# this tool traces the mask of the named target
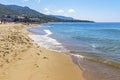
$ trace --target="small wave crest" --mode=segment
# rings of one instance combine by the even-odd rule
[[[96,48],[96,45],[94,44],[90,45],[94,48]]]
[[[120,68],[120,63],[110,60],[104,60],[91,57],[85,57],[84,59],[91,61],[96,62],[102,63],[108,65],[118,68]]]
[[[48,36],[52,34],[53,33],[49,30],[44,30],[46,34],[46,36]]]
[[[46,34],[47,35],[29,35],[30,38],[40,46],[41,46],[48,49],[53,50],[60,52],[65,52],[68,50],[63,47],[65,46],[61,46],[63,45],[57,41],[57,40],[50,37],[48,36],[52,34],[53,33],[49,30],[44,30]]]
[[[84,59],[85,57],[79,54],[69,54],[78,58]]]
[[[79,59],[86,60],[90,61],[104,64],[118,68],[120,68],[120,63],[118,62],[107,59],[105,59],[97,57],[94,57],[90,56],[92,57],[88,56],[84,56],[80,54],[72,54],[74,53],[70,54],[70,55],[75,57]]]

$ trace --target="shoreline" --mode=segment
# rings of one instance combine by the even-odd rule
[[[109,58],[106,54],[106,56],[105,58],[104,55],[100,54],[97,54],[98,58],[93,56],[96,56],[95,53],[96,52],[78,52],[69,50],[64,47],[62,43],[61,43],[55,39],[51,37],[48,36],[52,34],[53,34],[50,30],[46,29],[44,31],[46,35],[39,35],[39,33],[35,34],[37,33],[32,32],[30,28],[28,28],[28,31],[32,33],[32,34],[28,36],[34,41],[34,42],[38,44],[38,45],[50,50],[63,53],[69,53],[66,55],[73,56],[77,56],[83,59],[84,57],[85,60],[94,61],[92,62],[97,62],[108,65],[118,68],[120,68],[120,64],[112,60],[105,60],[106,57],[108,57]],[[48,45],[49,46],[52,45],[50,48],[45,46],[47,46],[46,44],[43,44],[44,43],[43,38],[44,36],[46,40],[46,36],[48,40],[48,38],[49,38],[52,44],[50,44],[49,43],[49,42],[45,41],[45,43],[48,43]],[[92,53],[94,55],[92,56],[86,56]],[[51,47],[54,46],[56,46],[56,48],[54,49]],[[43,27],[41,25],[37,27]],[[54,44],[60,44],[59,46]],[[37,39],[40,38],[42,39]],[[60,46],[60,48],[58,47]],[[70,53],[72,54],[69,54]]]
[[[78,53],[77,55],[74,55],[74,51],[73,51],[69,53],[72,53],[70,54],[65,54],[71,57],[73,62],[77,65],[78,65],[80,69],[81,69],[84,74],[83,73],[84,77],[88,80],[92,80],[90,79],[95,80],[99,80],[100,76],[103,77],[101,80],[115,80],[120,77],[118,75],[120,72],[119,73],[120,70],[116,68],[118,67],[119,69],[119,65],[113,64],[110,62],[111,63],[108,62],[109,65],[104,64],[107,63],[107,62],[99,60],[100,59],[95,59],[91,57],[83,57],[86,55],[82,56],[81,55],[85,53],[83,51],[80,56]],[[112,78],[105,78],[108,77],[111,75],[114,75],[114,79]],[[36,41],[37,40],[32,39],[37,43],[38,44]],[[114,73],[110,73],[113,72],[113,71],[115,70],[115,72]],[[56,52],[58,52],[57,49]],[[98,75],[96,75],[97,72]],[[46,34],[45,37],[47,34],[46,32]],[[38,41],[39,43],[39,38]],[[87,67],[85,66],[88,65]],[[95,68],[90,68],[93,67]],[[53,49],[52,51],[54,51]],[[97,65],[97,69],[96,67]],[[91,65],[92,64],[94,65]],[[95,75],[97,76],[94,76]]]
[[[84,80],[82,73],[82,72],[79,68],[72,60],[69,55],[61,54],[59,52],[51,51],[47,49],[37,46],[28,36],[29,34],[33,34],[24,29],[27,28],[31,28],[27,26],[29,25],[18,24],[14,25],[16,24],[10,25],[12,24],[8,24],[9,27],[7,27],[4,25],[2,25],[6,27],[2,27],[1,28],[1,24],[0,27],[3,32],[3,33],[1,32],[2,36],[3,35],[2,45],[1,43],[0,45],[4,46],[1,48],[5,48],[2,53],[4,54],[5,52],[4,51],[7,50],[7,54],[3,55],[0,56],[0,71],[1,69],[0,76],[0,80],[37,80],[41,79],[44,80],[44,79],[49,80]],[[4,39],[4,34],[6,38],[7,37],[5,41]],[[5,46],[6,42],[8,44],[7,47]],[[36,25],[31,25],[31,27],[34,27]],[[16,40],[11,40],[11,39],[15,39]],[[11,33],[10,34],[10,35],[7,34]],[[12,47],[13,46],[15,47]],[[11,50],[12,49],[14,50]]]

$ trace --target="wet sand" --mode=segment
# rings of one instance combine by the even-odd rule
[[[106,64],[105,64],[98,62],[92,61],[82,58],[79,56],[77,56],[71,55],[72,58],[75,63],[78,64],[78,65],[83,72],[83,77],[84,75],[85,80],[120,80],[120,68],[116,67]],[[83,54],[82,52],[81,54]]]
[[[82,70],[80,70],[78,66],[73,63],[70,57],[64,54],[53,51],[40,47],[33,42],[28,36],[30,34],[32,34],[24,29],[34,26],[36,26],[39,24],[25,25],[18,23],[19,24],[10,23],[8,24],[0,24],[0,80],[84,80],[83,76],[82,75]]]

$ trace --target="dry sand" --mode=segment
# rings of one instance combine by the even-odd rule
[[[10,23],[8,24],[0,24],[0,80],[84,80],[82,75],[82,71],[78,68],[78,66],[73,63],[70,57],[64,54],[48,50],[44,48],[37,46],[28,36],[28,34],[31,34],[24,29],[32,26],[36,26],[35,24],[29,25],[24,25],[19,23],[19,24]]]

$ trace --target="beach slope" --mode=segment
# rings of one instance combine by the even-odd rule
[[[28,36],[30,33],[25,30],[25,28],[28,28],[32,26],[36,26],[36,24],[30,25],[16,24],[12,23],[10,24],[6,24],[0,25],[0,80],[84,80],[82,75],[82,71],[78,68],[78,66],[73,63],[70,57],[64,54],[56,52],[40,47],[33,42]]]

